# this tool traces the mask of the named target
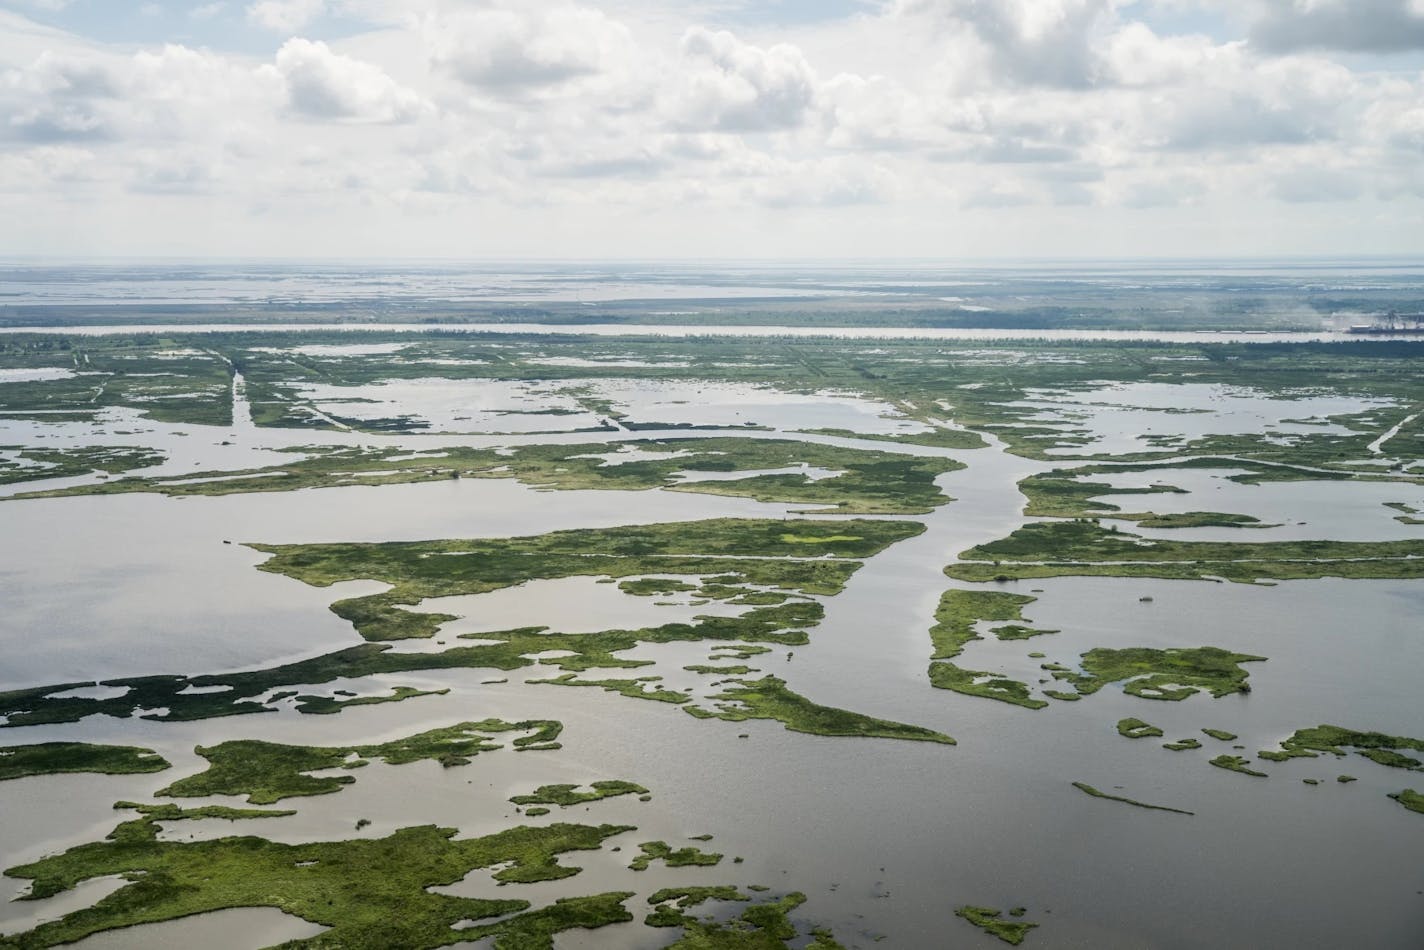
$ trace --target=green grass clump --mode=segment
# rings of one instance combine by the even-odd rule
[[[300,712],[316,714],[335,714],[348,707],[396,702],[418,697],[449,694],[449,688],[433,690],[421,690],[405,686],[395,686],[391,695],[383,696],[365,696],[346,699],[339,699],[330,696],[300,695],[296,697],[297,708]]]
[[[116,474],[136,469],[158,465],[165,461],[166,453],[156,449],[132,446],[78,446],[62,449],[47,449],[30,446],[8,445],[0,447],[0,485],[55,478],[79,477],[101,471],[110,474]],[[45,420],[41,417],[40,421],[63,421],[52,418]]]
[[[578,791],[578,786],[573,784],[555,784],[541,786],[531,793],[513,796],[509,800],[516,805],[556,805],[567,807],[629,794],[648,795],[648,789],[634,783],[618,780],[592,781],[589,791]]]
[[[1022,621],[1022,607],[1037,601],[1034,597],[994,591],[951,589],[943,593],[935,615],[936,625],[929,631],[934,648],[932,659],[945,660],[957,658],[968,643],[980,638],[974,628],[979,621]]]
[[[1134,739],[1150,737],[1160,737],[1164,735],[1161,729],[1137,718],[1127,718],[1119,721],[1116,727],[1119,735]]]
[[[184,808],[173,803],[149,804],[121,801],[114,805],[114,809],[135,810],[146,819],[156,822],[201,819],[219,819],[232,821],[284,817],[297,814],[296,810],[254,809],[244,809],[213,805],[190,808]]]
[[[1249,692],[1248,672],[1240,667],[1242,663],[1264,661],[1264,657],[1240,654],[1214,647],[1157,649],[1153,648],[1093,649],[1081,656],[1082,673],[1061,669],[1050,669],[1053,678],[1070,683],[1083,696],[1093,693],[1110,683],[1124,681],[1124,693],[1142,698],[1164,700],[1182,700],[1204,689],[1218,698],[1237,692]]]
[[[1239,737],[1235,734],[1222,730],[1211,728],[1202,728],[1202,733],[1214,739],[1221,741],[1234,741]]]
[[[662,678],[658,676],[648,676],[635,678],[591,680],[579,679],[572,673],[566,673],[554,678],[526,680],[531,684],[553,685],[577,687],[596,687],[628,697],[651,700],[675,704],[687,703],[691,698],[685,694],[655,687],[649,688],[648,684],[659,682]]]
[[[631,444],[658,457],[606,466],[603,456],[617,452],[621,444],[553,443],[513,446],[502,451],[456,445],[421,454],[402,449],[329,448],[278,466],[233,472],[205,471],[174,477],[129,478],[94,485],[25,493],[22,497],[155,492],[171,495],[218,495],[360,485],[413,483],[458,478],[511,478],[538,488],[560,490],[668,490],[745,497],[764,502],[821,505],[818,513],[863,514],[924,514],[949,501],[935,485],[936,477],[965,467],[953,459],[834,446],[783,439],[728,438],[656,439]],[[800,474],[749,474],[757,471],[801,465],[832,470],[838,474],[817,481]],[[744,472],[749,476],[727,481],[682,481],[683,472]],[[232,475],[245,476],[211,481],[192,480]]]
[[[1202,747],[1202,743],[1198,740],[1194,738],[1188,738],[1172,742],[1164,743],[1163,748],[1173,751],[1181,751],[1198,749]]]
[[[49,742],[30,745],[0,747],[0,781],[32,776],[67,773],[128,774],[157,772],[170,768],[170,763],[151,749],[73,742]]]
[[[805,894],[793,892],[779,899],[750,905],[738,917],[724,922],[700,919],[677,911],[665,904],[659,907],[659,926],[683,926],[683,936],[668,946],[667,950],[784,950],[800,937],[810,941],[796,944],[807,950],[845,950],[828,931],[814,927],[808,935],[799,935],[796,926],[789,920],[789,913],[807,901]],[[681,918],[675,923],[670,919],[675,915]]]
[[[1237,772],[1255,777],[1268,777],[1266,773],[1251,769],[1248,764],[1249,760],[1239,756],[1223,754],[1209,760],[1211,765],[1224,769]]]
[[[656,927],[669,927],[682,926],[687,919],[683,912],[711,900],[729,902],[747,902],[752,899],[731,885],[717,885],[680,888],[666,888],[658,890],[648,898],[648,903],[656,907],[645,919],[645,925]]]
[[[887,721],[840,709],[818,705],[786,688],[785,681],[770,675],[758,680],[741,680],[710,699],[718,701],[711,710],[701,706],[684,706],[687,712],[699,718],[716,718],[733,722],[755,719],[772,719],[783,723],[788,730],[826,736],[852,736],[900,739],[955,744],[949,736],[921,727]]]
[[[1387,796],[1413,812],[1424,814],[1424,794],[1419,793],[1412,789],[1405,789],[1398,793],[1391,793]]]
[[[489,720],[443,727],[384,744],[340,747],[317,747],[286,745],[256,740],[234,740],[210,747],[197,747],[195,751],[210,762],[208,770],[177,781],[157,793],[161,796],[200,797],[211,795],[245,795],[250,804],[271,804],[285,798],[333,793],[356,780],[352,775],[316,776],[310,772],[339,768],[353,769],[377,758],[395,766],[423,760],[435,760],[448,767],[467,764],[477,754],[502,748],[487,733],[531,730],[531,734],[514,740],[516,748],[545,747],[563,728],[554,721],[528,721],[517,723]]]
[[[639,847],[643,854],[635,856],[629,865],[630,870],[645,871],[654,861],[661,860],[669,867],[712,866],[718,865],[724,856],[719,853],[704,852],[694,846],[674,849],[664,841],[642,842]]]
[[[931,662],[928,672],[931,685],[937,688],[946,689],[966,695],[994,699],[1031,709],[1039,709],[1049,705],[1046,701],[1032,697],[1026,684],[995,673],[969,670],[950,662]]]
[[[946,568],[946,575],[967,582],[1059,576],[1125,576],[1176,579],[1223,579],[1242,583],[1327,577],[1398,579],[1424,577],[1424,541],[1343,542],[1339,541],[1288,541],[1253,543],[1179,541],[1147,538],[1102,526],[1092,518],[1069,521],[1030,522],[1003,539],[971,548],[960,555],[961,561]]]
[[[1383,765],[1412,770],[1424,770],[1424,764],[1414,757],[1402,754],[1399,750],[1424,751],[1424,740],[1405,736],[1397,736],[1374,732],[1362,732],[1331,725],[1321,725],[1298,730],[1280,743],[1280,750],[1265,750],[1259,753],[1261,757],[1280,762],[1292,758],[1307,758],[1326,753],[1342,757],[1347,754],[1345,749],[1354,748],[1361,755]]]
[[[559,864],[558,856],[574,850],[597,850],[607,838],[633,829],[624,826],[555,824],[542,827],[519,827],[477,838],[456,839],[456,829],[427,826],[404,828],[384,838],[289,845],[248,836],[188,842],[159,840],[156,819],[147,815],[119,826],[106,841],[82,845],[27,865],[9,868],[6,875],[33,881],[26,899],[48,898],[97,877],[122,876],[130,882],[93,905],[9,938],[17,947],[40,948],[73,942],[104,931],[237,907],[273,907],[329,929],[321,935],[293,945],[429,948],[495,935],[497,947],[549,946],[549,935],[574,927],[595,927],[633,919],[622,904],[632,894],[614,893],[562,901],[532,912],[525,900],[487,900],[444,895],[429,889],[457,883],[475,869],[499,866],[495,879],[516,884],[555,880],[577,874],[579,869]],[[516,916],[462,930],[452,929],[461,922],[490,920],[512,914]]]
[[[721,584],[702,585],[698,595],[730,600],[759,592],[745,585],[811,594],[836,594],[861,563],[856,559],[874,555],[890,545],[923,532],[924,526],[914,522],[851,520],[836,523],[841,533],[829,535],[814,530],[819,522],[760,519],[711,519],[703,521],[561,531],[519,538],[344,544],[250,545],[272,556],[258,567],[321,587],[348,580],[369,579],[391,584],[391,589],[379,594],[335,602],[330,609],[348,621],[369,641],[431,636],[451,616],[403,610],[428,598],[485,593],[533,580],[581,576],[624,578],[653,574],[714,575]]]
[[[1106,793],[1088,784],[1074,781],[1072,785],[1090,796],[1131,805],[1140,808],[1170,812],[1187,815],[1194,815],[1193,812],[1165,806],[1152,805],[1127,798]]]
[[[985,932],[1011,945],[1020,945],[1030,931],[1040,925],[1034,923],[1019,921],[1002,920],[1003,912],[997,909],[967,905],[955,908],[955,915],[967,921]]]

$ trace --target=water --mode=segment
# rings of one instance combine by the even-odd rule
[[[928,531],[873,558],[827,606],[810,645],[747,660],[815,701],[949,732],[958,746],[800,736],[773,722],[699,722],[672,705],[628,699],[593,689],[527,685],[557,669],[431,671],[323,685],[374,694],[400,684],[450,693],[316,717],[290,712],[187,723],[100,719],[0,733],[4,742],[87,739],[151,746],[175,764],[162,776],[59,776],[0,783],[0,852],[10,864],[101,837],[123,816],[111,807],[202,768],[192,747],[240,737],[325,745],[380,742],[460,720],[557,718],[567,725],[559,753],[482,753],[467,767],[369,765],[340,794],[283,802],[299,814],[240,829],[287,842],[322,840],[387,832],[429,821],[481,835],[520,820],[507,798],[546,783],[622,778],[646,784],[654,800],[619,799],[536,818],[637,824],[601,853],[566,856],[580,876],[527,888],[496,888],[485,871],[446,891],[544,900],[611,889],[638,890],[629,908],[641,917],[647,892],[675,884],[741,882],[804,890],[811,899],[797,917],[828,923],[848,946],[925,947],[981,939],[950,914],[958,903],[1027,907],[1042,946],[1092,948],[1315,946],[1417,947],[1424,930],[1424,869],[1419,860],[1420,820],[1384,797],[1413,778],[1354,756],[1264,765],[1265,781],[1216,769],[1205,760],[1231,747],[1200,735],[1202,726],[1239,732],[1247,756],[1315,723],[1424,736],[1417,670],[1424,668],[1423,596],[1416,582],[1316,580],[1261,586],[1114,578],[1056,578],[1008,587],[1040,598],[1025,611],[1036,624],[1062,632],[1026,641],[970,643],[963,665],[1030,677],[1029,650],[1068,664],[1090,647],[1214,645],[1269,658],[1251,666],[1251,694],[1171,703],[1133,699],[1115,688],[1036,712],[928,687],[929,625],[953,554],[1008,533],[1022,521],[1018,479],[1053,466],[990,449],[952,451],[866,442],[877,450],[955,456],[969,466],[938,481],[957,501],[923,518]],[[506,480],[465,481],[185,499],[135,495],[0,503],[0,649],[5,657],[0,689],[138,673],[205,672],[265,665],[357,643],[353,630],[325,609],[334,600],[379,589],[363,582],[321,590],[253,569],[262,556],[229,540],[280,543],[511,536],[568,528],[729,516],[782,517],[788,507],[679,492],[536,492]],[[1104,476],[1116,485],[1146,478],[1179,484],[1193,494],[1121,497],[1131,510],[1226,510],[1289,523],[1281,529],[1172,534],[1260,541],[1304,531],[1343,537],[1411,536],[1381,501],[1420,502],[1418,487],[1324,482],[1237,486],[1209,470]],[[578,577],[461,599],[443,635],[528,623],[594,630],[687,612]],[[315,932],[272,911],[233,911],[98,938],[88,946],[246,946]],[[728,857],[718,869],[628,871],[638,841],[683,839],[705,832]],[[709,683],[680,667],[708,660],[710,644],[648,644],[629,655],[658,661],[629,675],[663,675],[670,689]],[[244,446],[202,447],[218,463],[266,438],[435,447],[448,438],[242,432]],[[1135,715],[1207,747],[1178,754],[1115,734],[1114,722]],[[560,946],[638,947],[665,944],[668,935],[626,925],[560,939]],[[9,932],[71,899],[0,905],[0,931]],[[1088,798],[1069,782],[1196,812],[1190,818]],[[227,822],[173,823],[170,836],[232,834]],[[797,403],[759,409],[774,426],[802,425]],[[890,424],[878,408],[838,407],[862,425]],[[1272,420],[1299,415],[1295,403],[1269,409]],[[157,425],[141,436],[185,440]],[[4,879],[0,898],[21,892],[22,883]]]

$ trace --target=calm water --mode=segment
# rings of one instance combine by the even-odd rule
[[[176,765],[163,776],[65,776],[0,783],[0,852],[10,864],[103,836],[119,818],[111,805],[201,768],[192,746],[236,737],[319,744],[378,742],[467,718],[560,718],[567,726],[559,753],[489,752],[463,768],[370,765],[341,794],[283,802],[300,814],[240,829],[289,842],[351,837],[357,817],[373,820],[366,836],[431,821],[480,835],[521,819],[506,799],[543,783],[625,778],[650,787],[652,802],[623,798],[538,818],[637,824],[602,853],[565,859],[587,870],[570,880],[514,889],[534,901],[605,890],[738,881],[805,890],[811,900],[798,916],[828,923],[847,946],[982,946],[984,939],[951,916],[954,905],[1025,906],[1041,927],[1028,940],[1042,947],[1141,948],[1356,946],[1414,949],[1424,934],[1424,822],[1384,797],[1411,784],[1412,775],[1353,757],[1264,764],[1267,781],[1216,769],[1206,759],[1231,747],[1200,735],[1202,726],[1239,732],[1247,757],[1303,726],[1324,723],[1424,736],[1418,673],[1424,666],[1424,591],[1417,582],[1315,580],[1260,586],[1133,579],[1061,578],[1013,585],[1040,598],[1026,616],[1061,633],[1014,643],[972,642],[961,663],[1036,680],[1036,662],[1070,662],[1090,647],[1215,645],[1270,658],[1251,667],[1251,694],[1168,703],[1133,699],[1116,688],[1036,712],[928,687],[928,635],[947,560],[968,546],[1003,536],[1022,521],[1018,479],[1049,466],[988,449],[956,452],[866,443],[886,450],[954,455],[970,465],[940,480],[957,501],[924,518],[928,531],[867,562],[790,660],[782,649],[751,660],[815,701],[949,732],[957,747],[791,734],[775,722],[699,722],[675,707],[588,690],[523,684],[558,670],[427,672],[320,688],[450,687],[450,694],[320,716],[279,714],[172,724],[110,719],[0,733],[5,742],[81,739],[149,745]],[[136,673],[217,671],[312,655],[356,642],[355,634],[325,608],[353,589],[317,589],[254,569],[258,554],[226,540],[283,542],[509,536],[565,528],[726,516],[780,517],[787,507],[675,492],[536,492],[507,481],[467,481],[189,499],[131,496],[0,502],[1,688]],[[1194,494],[1126,497],[1132,507],[1234,511],[1352,537],[1344,521],[1369,519],[1368,537],[1411,536],[1379,502],[1420,498],[1412,488],[1324,483],[1238,487],[1204,471],[1151,473]],[[686,612],[579,581],[462,599],[452,632],[516,620],[574,627]],[[97,938],[85,946],[249,946],[249,924],[274,941],[312,933],[307,925],[261,911],[194,919]],[[705,834],[727,858],[719,869],[627,871],[638,842]],[[680,667],[708,659],[710,644],[663,644],[634,650],[670,688],[708,684]],[[1113,723],[1135,715],[1207,747],[1179,754],[1117,736]],[[653,947],[669,935],[625,925],[559,939],[565,947]],[[0,931],[76,906],[64,896],[52,902],[0,904]],[[1144,801],[1196,811],[1191,818],[1091,799],[1068,785],[1075,780]],[[478,871],[449,893],[509,896]],[[174,823],[175,836],[232,834],[227,822]],[[1247,540],[1292,535],[1295,526],[1221,535]],[[404,436],[405,443],[326,433],[365,444],[440,444]],[[20,882],[0,880],[0,899],[21,892]]]

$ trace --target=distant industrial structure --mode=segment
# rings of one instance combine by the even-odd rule
[[[1352,325],[1348,330],[1352,333],[1424,333],[1424,312],[1406,313],[1402,314],[1392,309],[1376,319],[1375,323]]]

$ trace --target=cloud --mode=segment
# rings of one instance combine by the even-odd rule
[[[1115,0],[913,0],[899,0],[893,10],[900,16],[913,19],[928,18],[951,32],[967,30],[986,50],[991,66],[997,76],[1021,84],[1083,88],[1097,83],[1103,76],[1098,44],[1115,23]]]
[[[318,120],[355,123],[396,123],[412,121],[431,108],[419,94],[397,83],[379,68],[369,63],[333,52],[324,42],[293,38],[284,43],[276,55],[275,66],[263,67],[268,76],[275,75],[283,84],[288,108],[295,115]]]
[[[325,0],[260,0],[249,5],[246,12],[249,19],[265,28],[278,32],[290,34],[301,29],[324,13],[326,6]]]
[[[1250,41],[1255,46],[1272,53],[1317,49],[1369,53],[1387,53],[1424,49],[1424,5],[1417,0],[1279,0],[1261,6],[1261,12],[1250,28]]]
[[[817,78],[799,48],[785,43],[766,48],[744,43],[728,32],[693,27],[685,33],[679,47],[689,68],[683,73],[681,84],[668,106],[675,125],[683,128],[737,132],[763,132],[793,129],[802,125],[813,110],[817,96]]]
[[[513,8],[494,8],[436,20],[430,25],[433,64],[461,82],[496,95],[517,97],[558,87],[578,79],[595,76],[621,64],[634,55],[634,44],[626,27],[597,10],[579,6],[559,6],[548,10],[532,4]]]

